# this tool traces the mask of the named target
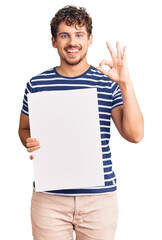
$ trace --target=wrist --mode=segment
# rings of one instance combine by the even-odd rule
[[[121,92],[125,91],[129,91],[129,90],[133,89],[133,84],[131,80],[129,79],[123,83],[119,83],[119,85]]]

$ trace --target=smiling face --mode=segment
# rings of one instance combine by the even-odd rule
[[[66,22],[61,22],[58,28],[57,37],[55,40],[53,36],[52,39],[52,43],[53,47],[57,48],[61,61],[61,64],[76,65],[80,63],[85,61],[86,64],[86,57],[88,49],[88,48],[92,43],[92,33],[89,37],[85,26],[81,27],[77,26],[77,30],[75,25],[73,25],[69,26],[64,23]]]

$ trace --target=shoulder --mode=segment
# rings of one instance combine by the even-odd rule
[[[53,75],[53,77],[56,73],[55,72],[55,68],[51,68],[49,69],[48,69],[32,77],[30,80],[31,83],[35,80],[39,79],[48,78]]]
[[[54,78],[56,73],[55,72],[55,68],[52,68],[48,69],[36,75],[31,78],[30,79],[26,84],[26,89],[28,94],[28,92],[32,93],[34,88],[35,87],[41,84],[43,84],[43,81],[53,78]]]

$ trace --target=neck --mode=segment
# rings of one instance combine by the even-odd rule
[[[74,65],[70,65],[65,62],[61,62],[60,66],[56,68],[57,72],[61,75],[67,77],[75,77],[80,75],[87,71],[90,66],[87,62],[81,63],[81,62],[78,64]]]

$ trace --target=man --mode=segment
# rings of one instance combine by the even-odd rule
[[[27,94],[43,91],[69,90],[82,89],[90,87],[96,87],[98,100],[100,125],[105,186],[79,189],[68,189],[54,190],[42,192],[35,192],[35,184],[34,182],[33,194],[31,202],[31,216],[33,237],[36,240],[62,239],[71,240],[73,235],[73,227],[75,227],[77,240],[88,240],[92,239],[101,240],[110,240],[114,239],[116,229],[118,213],[118,208],[116,190],[116,179],[115,174],[112,169],[111,154],[109,146],[110,134],[110,122],[112,118],[118,130],[123,137],[131,142],[138,143],[143,137],[143,118],[137,101],[129,74],[127,64],[126,46],[122,53],[119,43],[116,43],[117,55],[107,41],[107,46],[112,58],[112,61],[103,60],[97,69],[87,63],[87,55],[88,47],[91,46],[93,37],[92,32],[92,20],[84,8],[78,8],[74,6],[67,6],[58,11],[51,22],[52,44],[54,48],[57,48],[60,59],[60,66],[48,70],[32,78],[27,84],[24,97],[22,111],[20,117],[19,135],[22,142],[28,152],[32,152],[40,148],[39,139],[34,139],[30,137],[29,115]],[[108,65],[110,69],[105,71],[104,65]],[[31,154],[30,159],[35,158]]]

